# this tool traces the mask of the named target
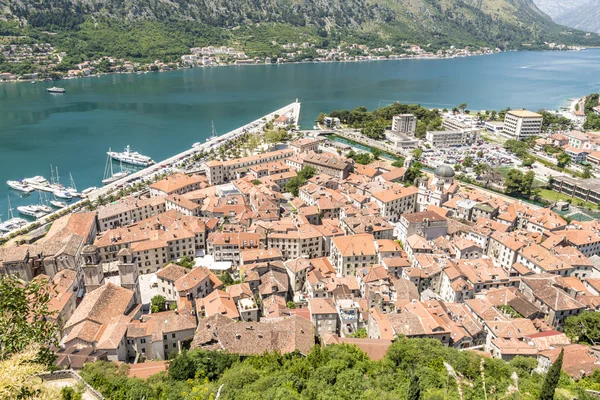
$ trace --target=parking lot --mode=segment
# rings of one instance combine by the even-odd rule
[[[486,164],[492,168],[516,166],[522,165],[520,159],[497,144],[480,141],[473,145],[440,149],[427,149],[423,150],[422,160],[426,164],[434,168],[443,164],[453,166],[457,164],[462,164],[467,157],[472,157],[474,166],[480,163]]]

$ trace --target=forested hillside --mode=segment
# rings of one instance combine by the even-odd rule
[[[46,31],[58,32],[55,36],[39,38],[50,41],[69,54],[83,54],[87,56],[118,53],[132,58],[148,58],[165,55],[181,55],[180,49],[203,44],[230,44],[255,55],[270,55],[260,47],[273,40],[285,43],[289,41],[310,41],[319,47],[326,48],[348,43],[366,44],[371,47],[389,45],[399,47],[403,42],[425,45],[432,49],[471,46],[487,46],[505,49],[536,48],[547,42],[584,45],[600,44],[598,37],[588,38],[583,32],[571,31],[554,23],[529,0],[306,0],[302,1],[282,0],[177,0],[168,1],[148,0],[89,0],[84,2],[73,0],[0,0],[0,18],[14,23],[0,28],[0,35],[5,34],[8,26],[35,37]]]
[[[87,363],[81,373],[82,377],[108,399],[213,399],[219,391],[221,399],[286,399],[345,400],[355,399],[400,400],[412,399],[429,400],[497,400],[540,399],[545,375],[534,372],[537,362],[534,358],[516,357],[510,362],[492,358],[483,358],[470,351],[461,352],[455,349],[444,347],[439,341],[432,339],[412,339],[398,338],[391,346],[382,361],[373,361],[358,348],[351,345],[317,346],[305,357],[298,354],[267,354],[241,359],[234,354],[196,350],[178,355],[170,364],[168,373],[156,375],[145,381],[138,378],[127,378],[127,367],[105,362]],[[554,399],[593,399],[585,391],[589,389],[599,390],[600,376],[597,370],[592,376],[576,382],[563,373]]]

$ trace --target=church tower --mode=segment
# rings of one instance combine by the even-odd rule
[[[141,296],[139,286],[139,271],[136,258],[132,254],[129,249],[123,248],[117,253],[119,275],[121,287],[134,291],[136,304],[141,304]]]
[[[84,281],[86,292],[89,293],[101,286],[104,285],[104,275],[98,248],[93,245],[87,245],[82,250],[83,265],[82,268],[84,276]]]

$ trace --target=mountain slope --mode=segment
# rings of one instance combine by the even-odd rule
[[[566,12],[556,17],[557,22],[567,26],[586,31],[600,33],[600,0],[593,0],[569,10]]]
[[[599,38],[586,38],[584,32],[573,32],[555,23],[530,0],[85,0],[0,0],[0,16],[39,31],[54,31],[59,33],[53,39],[61,50],[88,56],[113,55],[117,49],[125,56],[137,58],[161,55],[144,51],[144,47],[152,48],[151,38],[154,34],[164,37],[178,37],[177,50],[170,53],[175,56],[181,48],[210,44],[231,44],[249,51],[250,55],[277,55],[269,44],[274,40],[280,43],[299,41],[309,41],[319,47],[330,47],[350,43],[366,44],[371,47],[390,45],[398,48],[404,43],[427,45],[433,50],[452,46],[497,47],[504,49],[535,48],[545,48],[544,42],[589,45],[600,45]],[[129,43],[121,43],[121,37],[130,37]],[[146,41],[141,47],[134,41]],[[136,47],[131,50],[124,47]]]
[[[558,23],[558,17],[562,16],[566,13],[572,9],[575,9],[584,5],[584,4],[590,0],[534,0],[537,7]]]

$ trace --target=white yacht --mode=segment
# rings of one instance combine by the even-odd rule
[[[46,215],[47,213],[40,210],[39,209],[37,205],[32,205],[28,206],[21,206],[17,207],[17,210],[22,214],[37,219],[42,217]]]
[[[19,229],[28,224],[28,221],[22,218],[15,218],[13,215],[13,210],[10,204],[10,198],[11,197],[7,196],[8,200],[8,215],[9,219],[1,223],[0,224],[0,231],[8,232]]]
[[[58,188],[53,191],[54,196],[60,198],[66,199],[70,199],[73,197],[70,192],[69,192],[63,188],[63,189]]]
[[[73,197],[79,197],[82,195],[81,194],[77,192],[77,190],[76,185],[71,173],[69,172],[70,181],[70,185],[65,190]]]
[[[120,161],[120,171],[114,174],[113,167],[113,163],[112,159],[110,155],[107,156],[107,161],[105,166],[104,177],[102,181],[103,184],[107,185],[119,180],[129,175],[129,171],[124,171],[122,167],[122,161]],[[112,151],[109,147],[109,153]]]
[[[56,200],[50,200],[49,203],[53,206],[57,208],[63,208],[67,207],[67,203],[62,201]]]
[[[129,145],[127,145],[124,152],[113,152],[109,150],[107,153],[110,158],[124,163],[129,164],[146,167],[154,164],[155,162],[149,157],[141,154],[137,152],[132,152]]]
[[[20,181],[18,181],[10,180],[6,182],[8,186],[15,190],[20,191],[26,193],[30,193],[35,190],[31,187]]]
[[[46,90],[51,93],[64,93],[67,91],[63,88],[55,87],[50,87],[52,88],[47,88]]]
[[[37,205],[36,206],[39,211],[49,214],[54,212],[54,209],[48,205],[48,201],[46,196],[44,192],[43,196],[41,191],[39,191],[39,204]]]

